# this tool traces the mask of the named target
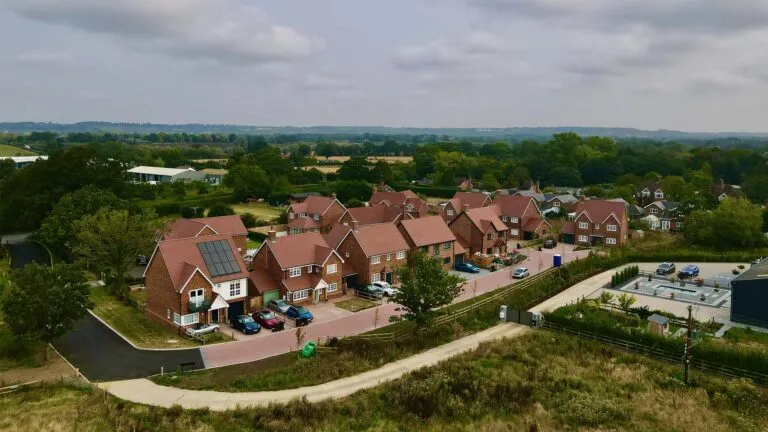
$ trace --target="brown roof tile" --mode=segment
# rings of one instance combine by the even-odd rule
[[[437,244],[456,240],[456,238],[443,219],[439,216],[431,216],[422,218],[405,220],[400,222],[405,230],[411,238],[415,245],[419,247]]]
[[[380,224],[367,225],[359,227],[353,234],[357,239],[361,247],[368,257],[382,254],[408,250],[409,246],[394,223],[384,223]]]
[[[535,205],[534,198],[517,195],[504,195],[500,194],[495,197],[493,202],[499,209],[500,215],[516,217],[521,217],[529,205]]]
[[[279,288],[278,283],[270,276],[266,270],[260,269],[255,269],[249,273],[249,278],[253,286],[255,287],[259,294],[263,294],[266,292],[275,290]]]
[[[290,228],[311,229],[320,227],[319,221],[315,221],[312,217],[299,217],[298,218],[290,220],[287,226]]]
[[[626,206],[621,202],[615,202],[604,200],[593,199],[589,200],[581,201],[577,204],[576,213],[577,218],[582,212],[586,213],[591,221],[597,223],[601,223],[613,213],[618,218],[620,223],[623,223],[626,219]]]
[[[470,209],[482,207],[488,203],[490,203],[490,199],[485,193],[481,192],[456,192],[454,196],[451,200],[455,209],[459,210],[462,209],[465,204],[469,206]]]
[[[264,245],[270,248],[281,267],[285,269],[290,268],[313,264],[320,265],[325,261],[332,252],[332,250],[323,235],[317,232],[307,233],[277,237],[275,241],[271,241],[267,240]]]
[[[163,240],[158,243],[156,252],[161,254],[173,284],[177,291],[181,290],[195,268],[199,268],[203,273],[207,277],[214,283],[248,277],[247,268],[235,245],[231,235],[215,235],[190,238]],[[201,243],[209,242],[226,239],[240,269],[239,273],[220,276],[215,278],[211,276],[197,245]]]
[[[241,218],[237,215],[228,215],[225,216],[201,218],[191,219],[194,221],[206,224],[219,234],[247,235],[247,230],[243,223]]]
[[[309,196],[301,203],[295,203],[290,206],[292,207],[296,213],[306,212],[306,213],[322,215],[328,210],[335,200],[334,198],[321,196]]]
[[[497,231],[503,231],[507,230],[507,226],[501,220],[497,215],[498,209],[493,206],[483,207],[469,210],[465,213],[479,229],[484,233],[488,231],[491,226]]]
[[[353,220],[355,220],[361,225],[390,222],[395,222],[402,214],[398,209],[387,206],[381,206],[376,205],[367,207],[351,208],[347,210]]]

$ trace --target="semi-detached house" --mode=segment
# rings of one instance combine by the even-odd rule
[[[294,203],[290,205],[287,211],[288,227],[288,234],[292,235],[310,232],[316,232],[327,233],[331,228],[339,219],[347,209],[336,199],[335,194],[331,197],[315,196],[309,196],[302,202]]]
[[[617,247],[623,246],[627,242],[628,236],[628,223],[626,205],[622,202],[592,199],[580,201],[576,208],[575,217],[572,222],[567,222],[562,226],[563,242],[568,243],[574,243],[580,245],[592,245],[603,244],[608,246]]]
[[[150,318],[163,324],[180,328],[199,323],[218,322],[226,322],[229,317],[236,316],[247,312],[248,270],[231,235],[203,235],[195,237],[163,240],[158,243],[146,268],[144,275],[147,294],[146,312]]]
[[[494,206],[466,210],[449,223],[449,227],[454,234],[459,244],[472,255],[476,253],[487,254],[507,254],[507,236],[508,228],[497,214],[498,209]]]
[[[498,195],[495,199],[492,206],[503,223],[509,228],[508,240],[532,240],[551,233],[552,226],[543,218],[538,203],[535,198],[518,195]]]
[[[337,245],[336,250],[345,261],[344,272],[344,282],[347,287],[354,287],[380,281],[385,281],[393,284],[398,282],[394,269],[407,264],[407,253],[410,247],[394,223],[385,223],[360,226],[354,220],[350,226],[337,225],[328,236],[329,242]]]
[[[342,277],[345,261],[326,240],[321,233],[315,232],[279,237],[271,230],[268,237],[253,257],[251,279],[253,289],[251,296],[255,307],[265,305],[272,299],[281,297],[287,301],[297,304],[318,303],[343,294]]]
[[[430,216],[424,218],[403,220],[398,224],[398,228],[409,245],[412,251],[420,251],[434,258],[439,259],[442,264],[444,269],[449,270],[454,268],[456,262],[463,262],[465,253],[464,247],[457,243],[455,236],[443,219],[439,216]]]
[[[447,202],[445,206],[441,211],[441,217],[447,222],[449,222],[464,210],[484,207],[491,205],[492,201],[488,195],[482,192],[456,192],[453,198]]]

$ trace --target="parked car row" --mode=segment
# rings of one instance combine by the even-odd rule
[[[684,267],[681,271],[676,274],[679,279],[688,279],[693,278],[699,276],[700,271],[699,267],[695,265],[689,264]],[[663,262],[658,266],[656,270],[656,274],[660,275],[664,275],[675,274],[676,270],[675,264],[670,262]]]

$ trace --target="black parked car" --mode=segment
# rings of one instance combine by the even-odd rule
[[[557,246],[557,242],[553,239],[549,239],[544,242],[544,248],[547,249],[552,249],[556,247]]]

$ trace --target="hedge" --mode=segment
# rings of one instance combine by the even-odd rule
[[[228,205],[233,204],[234,200],[233,194],[223,194],[203,197],[199,197],[187,200],[183,199],[170,199],[146,201],[137,201],[133,203],[138,207],[150,209],[154,209],[157,214],[161,216],[165,216],[175,214],[180,214],[184,208],[194,207],[209,208],[218,205]]]
[[[615,287],[622,284],[627,281],[635,277],[639,274],[639,267],[635,265],[627,267],[619,271],[612,276],[611,287]]]

